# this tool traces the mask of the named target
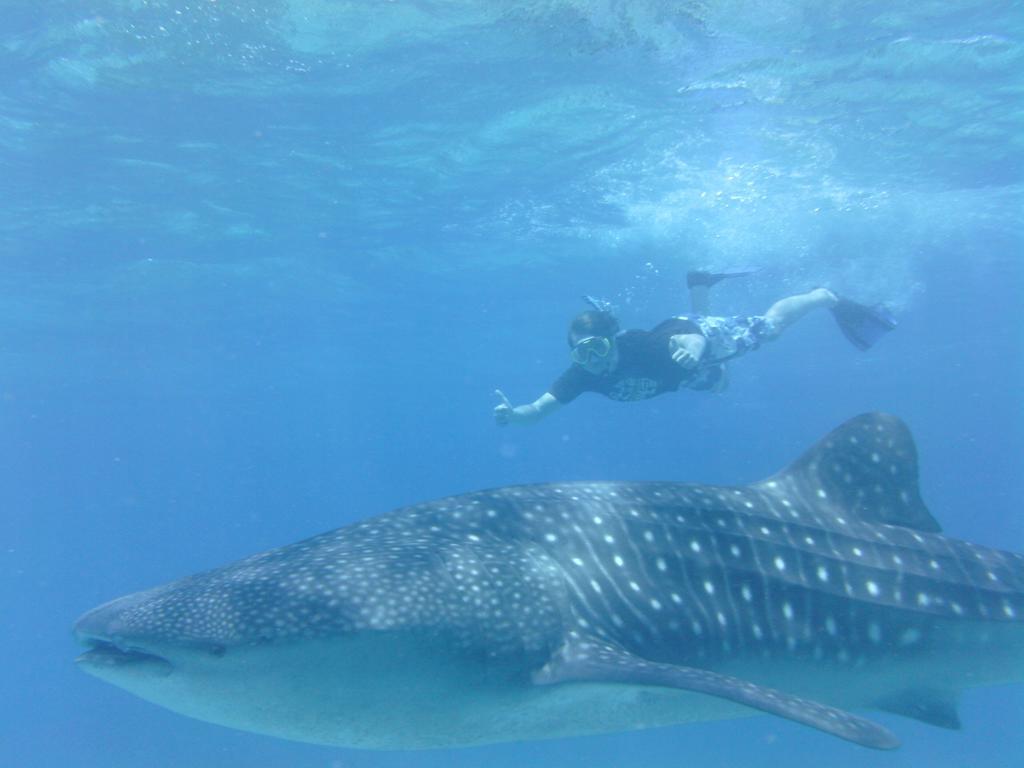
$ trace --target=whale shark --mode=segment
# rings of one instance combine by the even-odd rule
[[[768,713],[873,749],[895,748],[899,739],[861,710],[892,712],[945,728],[958,728],[957,697],[965,688],[1024,679],[1024,556],[945,537],[919,495],[917,449],[906,425],[891,414],[867,413],[841,424],[782,472],[751,485],[727,486],[656,482],[564,482],[500,487],[413,505],[101,605],[78,619],[73,632],[86,649],[76,660],[85,671],[176,712],[226,726],[305,742],[374,749],[441,748],[632,730]]]

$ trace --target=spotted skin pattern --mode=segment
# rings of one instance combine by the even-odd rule
[[[978,653],[1024,617],[1024,557],[943,537],[917,492],[917,452],[905,424],[886,414],[864,414],[839,427],[784,472],[749,487],[702,486],[665,482],[554,483],[479,491],[402,509],[101,606],[79,619],[75,633],[94,649],[83,656],[84,666],[110,669],[137,663],[147,648],[193,648],[228,656],[245,649],[281,647],[336,638],[409,636],[483,669],[499,669],[509,684],[551,690],[571,683],[663,688],[703,693],[779,715],[868,746],[886,748],[897,745],[889,731],[840,709],[780,690],[778,669],[864,676],[869,669],[934,656]],[[917,708],[872,695],[857,703],[906,713]],[[1009,648],[1010,670],[994,670],[989,676],[1018,680],[1020,645]],[[596,730],[640,726],[613,720]],[[448,745],[475,740],[452,735]]]

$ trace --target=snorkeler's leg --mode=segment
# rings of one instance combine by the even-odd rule
[[[810,312],[816,309],[834,307],[839,301],[835,294],[824,288],[817,288],[807,293],[791,296],[780,300],[773,304],[764,315],[768,321],[772,330],[772,338],[776,338],[790,326]]]
[[[718,394],[723,392],[729,387],[729,375],[728,368],[725,363],[721,363],[720,366],[721,371],[719,377],[710,392],[714,394]]]
[[[692,314],[706,316],[710,314],[710,285],[704,284],[690,284],[688,289],[689,295],[690,310]]]

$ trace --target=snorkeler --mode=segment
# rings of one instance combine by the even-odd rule
[[[588,298],[594,308],[575,316],[567,333],[572,365],[534,402],[515,407],[500,389],[495,391],[502,402],[493,410],[497,424],[533,424],[589,390],[614,400],[627,401],[646,399],[682,388],[719,392],[727,386],[725,362],[759,348],[762,343],[778,338],[785,330],[814,309],[830,308],[843,334],[858,349],[867,350],[886,333],[897,327],[894,317],[882,306],[870,307],[842,298],[824,287],[778,300],[763,315],[722,317],[708,315],[708,290],[722,279],[750,274],[746,271],[716,273],[690,271],[687,278],[694,315],[669,318],[650,330],[621,330],[615,316],[607,308]]]

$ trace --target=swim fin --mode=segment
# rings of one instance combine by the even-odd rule
[[[840,297],[837,303],[831,310],[841,331],[854,346],[863,351],[872,347],[882,336],[896,328],[897,323],[893,315],[881,304],[868,306]]]
[[[691,270],[687,272],[687,287],[692,288],[698,286],[711,287],[719,282],[726,279],[742,277],[750,275],[760,271],[761,267],[748,267],[744,266],[727,268],[721,271],[714,272],[709,270]]]

